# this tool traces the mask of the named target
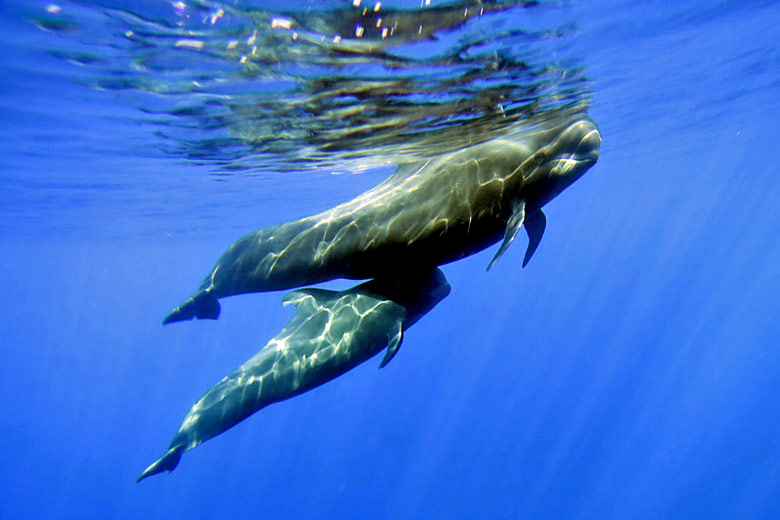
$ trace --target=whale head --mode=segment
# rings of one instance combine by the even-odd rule
[[[601,135],[595,123],[588,116],[581,115],[566,122],[540,132],[539,137],[540,141],[536,152],[525,162],[531,165],[525,181],[532,195],[528,201],[531,211],[539,209],[582,176],[598,160],[601,142]]]

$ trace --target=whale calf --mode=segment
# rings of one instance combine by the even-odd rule
[[[406,272],[423,270],[451,262],[485,249],[503,238],[502,243],[489,267],[500,257],[524,225],[530,240],[523,263],[524,267],[541,240],[546,220],[541,208],[589,169],[598,160],[601,138],[595,123],[585,114],[579,113],[533,123],[519,123],[517,131],[418,163],[402,165],[384,181],[356,198],[317,215],[257,230],[238,239],[220,257],[195,294],[169,313],[164,320],[164,324],[195,318],[217,319],[220,312],[218,298],[245,293],[288,289],[339,278],[356,279],[386,278],[397,279]]]
[[[344,291],[305,289],[291,292],[284,297],[283,303],[296,305],[297,313],[283,330],[254,356],[214,386],[195,403],[186,415],[166,454],[150,466],[138,477],[138,481],[163,471],[173,471],[184,452],[225,431],[265,406],[298,395],[335,378],[369,359],[387,347],[380,369],[393,358],[400,346],[403,332],[449,294],[450,287],[441,271],[435,268],[425,272],[408,273],[400,280],[373,280]]]

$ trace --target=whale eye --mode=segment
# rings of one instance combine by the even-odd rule
[[[532,163],[534,168],[537,168],[547,163],[550,159],[549,154],[543,150],[539,150],[534,156]]]

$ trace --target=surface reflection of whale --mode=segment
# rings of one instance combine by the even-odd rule
[[[217,319],[220,309],[218,298],[237,294],[285,289],[341,278],[354,279],[397,278],[402,274],[449,263],[482,250],[503,238],[502,243],[491,264],[502,254],[524,223],[530,239],[524,266],[541,239],[546,224],[542,207],[584,173],[598,158],[601,139],[595,124],[586,115],[578,114],[520,127],[514,132],[413,165],[404,165],[379,185],[350,201],[317,215],[258,230],[239,239],[223,253],[196,293],[169,314],[164,323],[196,318]]]
[[[519,0],[500,1],[490,0],[468,0],[457,2],[411,9],[394,9],[377,2],[368,9],[359,2],[345,6],[323,11],[312,10],[284,12],[279,13],[284,17],[295,22],[290,29],[308,31],[327,36],[342,35],[348,37],[340,42],[345,44],[346,51],[360,50],[399,44],[408,41],[433,39],[436,33],[455,29],[464,25],[472,19],[492,13],[535,6],[535,2]],[[357,29],[361,30],[357,38],[349,38]]]
[[[291,292],[284,297],[283,303],[296,305],[297,313],[280,333],[248,361],[213,387],[195,403],[185,417],[166,454],[144,471],[138,480],[165,471],[172,471],[180,460],[182,453],[223,432],[267,405],[298,395],[335,378],[360,364],[388,347],[379,368],[386,365],[398,351],[404,331],[430,310],[449,293],[450,287],[440,269],[406,273],[403,279],[396,282],[373,280],[345,291],[307,289]]]

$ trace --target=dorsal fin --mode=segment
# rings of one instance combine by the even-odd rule
[[[282,305],[294,305],[298,311],[311,312],[315,311],[318,307],[322,306],[322,301],[332,299],[338,292],[321,289],[313,289],[309,288],[296,290],[288,293],[282,298]]]
[[[397,180],[403,179],[412,175],[418,172],[426,166],[430,161],[430,159],[427,160],[415,161],[397,164],[396,168],[391,175],[387,177],[386,181],[390,179]]]

